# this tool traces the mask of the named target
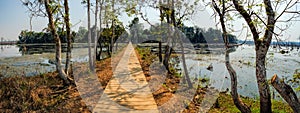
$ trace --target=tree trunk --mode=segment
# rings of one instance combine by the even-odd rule
[[[275,14],[273,9],[272,8],[271,1],[269,0],[263,0],[264,3],[265,13],[267,16],[267,24],[265,29],[265,33],[263,38],[260,38],[259,34],[253,20],[252,20],[251,16],[237,0],[232,1],[234,5],[236,10],[240,13],[247,23],[252,33],[255,44],[256,56],[256,76],[260,97],[260,112],[263,113],[270,113],[272,112],[271,105],[271,101],[270,90],[267,82],[266,73],[265,61],[266,55],[267,52],[271,42],[275,24],[275,19],[274,21]]]
[[[90,0],[87,0],[87,5],[89,6],[87,6],[88,20],[88,50],[89,62],[89,66],[91,71],[94,71],[93,68],[94,70],[93,65],[93,60],[91,48],[91,31],[90,22],[91,24],[90,19]]]
[[[257,81],[260,97],[260,112],[263,113],[270,113],[272,112],[271,107],[271,101],[270,90],[267,82],[266,75],[265,59],[266,57],[267,49],[261,48],[260,49],[256,49],[256,75]]]
[[[94,50],[93,61],[94,61],[93,65],[96,66],[96,62],[97,50],[98,34],[97,28],[98,14],[98,8],[99,0],[96,0],[95,11],[95,30],[94,37],[95,35],[94,40]]]
[[[64,20],[66,25],[67,39],[67,47],[66,60],[65,71],[67,75],[69,75],[69,71],[71,56],[71,42],[72,44],[71,39],[72,41],[71,37],[70,22],[69,15],[69,11],[68,0],[64,0],[65,13]]]
[[[277,93],[278,91],[279,93],[284,99],[291,107],[293,109],[294,113],[300,113],[300,103],[298,99],[296,94],[291,87],[282,80],[280,80],[280,79],[276,74],[272,77],[271,82],[272,86],[276,89]]]
[[[111,49],[110,44],[107,45],[107,50],[106,50],[109,57],[111,56],[110,47]]]
[[[32,31],[32,20],[33,16],[31,14],[30,16],[30,31]]]
[[[272,7],[272,4],[270,0],[264,0],[264,7],[266,11],[267,19],[267,24],[265,30],[264,37],[261,39],[259,39],[255,40],[255,42],[256,48],[255,46],[256,52],[256,74],[257,80],[260,96],[260,112],[269,113],[273,112],[272,111],[271,106],[272,106],[271,101],[270,91],[266,76],[266,69],[265,65],[266,63],[265,58],[266,60],[266,55],[268,51],[270,44],[271,43],[275,25],[275,13]]]
[[[116,42],[115,51],[119,50],[118,49],[118,42],[116,40],[115,44]]]
[[[165,54],[164,58],[163,63],[165,67],[168,71],[170,74],[169,65],[169,61],[172,50],[172,48],[168,45],[171,43],[170,40],[170,31],[169,29],[171,28],[168,28],[167,43],[165,50]],[[165,10],[166,15],[166,19],[168,24],[172,24],[172,22],[170,20],[170,14],[166,13],[167,12],[170,10],[169,7],[170,9],[169,5],[166,12]],[[170,1],[168,0],[167,1],[168,6],[170,3]],[[170,27],[170,26],[171,25],[167,26]]]
[[[101,59],[102,49],[102,45],[101,41],[102,43],[102,39],[101,36],[98,42],[100,50],[99,51],[97,55],[97,60],[100,61]]]
[[[234,103],[239,110],[243,113],[251,113],[251,111],[250,107],[249,107],[241,101],[241,100],[237,91],[237,78],[235,70],[233,68],[230,63],[229,54],[229,49],[226,49],[225,53],[226,67],[230,75],[231,79],[231,95],[233,99]]]
[[[159,44],[159,50],[158,54],[159,58],[159,62],[162,62],[162,43],[160,39]]]
[[[166,49],[165,50],[165,54],[163,62],[164,65],[166,69],[166,71],[167,69],[170,74],[169,64],[169,61],[172,50],[170,46],[169,45],[170,42],[167,42]]]
[[[159,62],[162,62],[162,38],[160,34],[159,45],[159,53],[158,51]],[[162,33],[161,29],[162,31],[162,26],[164,18],[162,11],[162,10],[161,6],[159,9],[160,11],[160,16],[161,20],[160,18],[161,25],[160,23],[160,30]],[[161,4],[161,0],[160,0],[160,4]]]
[[[101,60],[102,48],[102,41],[103,43],[101,35],[102,31],[102,9],[104,0],[101,0],[100,5],[99,20],[99,26],[100,32],[98,36],[100,39],[97,40],[97,41],[99,45],[100,50],[98,54],[97,55],[97,60],[101,61],[99,60]]]
[[[59,74],[60,78],[63,79],[64,83],[69,84],[71,83],[69,81],[66,74],[62,68],[61,59],[61,41],[57,33],[55,25],[53,19],[53,15],[51,14],[53,14],[50,7],[49,2],[50,4],[50,0],[45,0],[45,7],[48,15],[49,25],[51,32],[54,37],[55,41],[56,55],[56,69]]]
[[[113,14],[112,25],[111,24],[112,29],[112,34],[111,39],[110,50],[110,54],[111,56],[113,50],[114,38],[115,33],[114,29],[115,31],[114,26],[115,28],[114,24],[115,18]],[[115,11],[114,6],[115,4],[115,0],[113,0],[112,3],[113,12],[115,15]]]
[[[182,62],[183,60],[182,64],[183,63],[185,79],[184,82],[186,80],[188,84],[188,87],[191,88],[193,87],[193,85],[189,77],[188,70],[186,64],[185,56],[183,42],[183,38],[180,43],[182,54],[181,58],[182,56]],[[181,39],[180,36],[179,38]]]

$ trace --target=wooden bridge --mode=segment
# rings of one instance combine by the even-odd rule
[[[123,56],[116,67],[112,78],[107,85],[102,96],[96,105],[93,110],[94,113],[158,113],[157,105],[155,102],[143,72],[140,64],[133,47],[130,42],[127,47]]]

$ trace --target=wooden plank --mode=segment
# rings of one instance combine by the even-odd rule
[[[100,99],[93,110],[93,112],[102,113],[115,113],[113,112],[120,113],[118,112],[125,113],[158,113],[157,105],[154,100],[152,93],[149,87],[137,57],[131,42],[127,47],[125,52],[123,56],[116,67],[113,77],[109,82],[105,90],[104,89],[104,94]]]

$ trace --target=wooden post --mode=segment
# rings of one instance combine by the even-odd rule
[[[300,104],[296,94],[291,87],[282,80],[280,80],[280,79],[276,74],[272,77],[271,82],[272,86],[276,89],[277,93],[278,91],[279,93],[284,99],[291,107],[295,113],[300,113]]]

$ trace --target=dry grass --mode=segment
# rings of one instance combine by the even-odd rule
[[[90,112],[89,108],[82,99],[76,87],[76,83],[69,86],[65,86],[62,81],[58,76],[56,72],[51,73],[47,73],[42,75],[27,77],[21,76],[2,78],[0,76],[0,112]],[[96,72],[103,89],[104,89],[108,82],[112,76],[111,60],[112,59],[108,58],[104,60],[97,62],[96,67]],[[121,51],[119,55],[124,54]],[[92,89],[86,89],[89,90],[94,90]],[[84,71],[83,69],[79,71]]]
[[[87,111],[86,107],[83,102],[79,101],[81,100],[75,87],[76,86],[63,86],[63,82],[57,75],[57,73],[49,73],[38,76],[30,77],[18,77],[2,78],[0,82],[0,112],[21,112],[19,111],[26,112],[60,112],[58,111],[64,112],[68,111],[69,112],[85,112]]]

